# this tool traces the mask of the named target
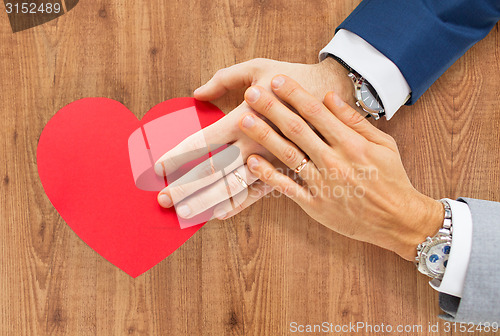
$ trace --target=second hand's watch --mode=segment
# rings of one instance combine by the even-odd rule
[[[415,260],[415,264],[420,272],[430,277],[438,280],[442,280],[446,269],[451,249],[452,239],[452,216],[451,207],[447,200],[440,200],[444,207],[445,215],[444,221],[442,226],[438,233],[432,237],[428,237],[425,241],[418,245],[417,250],[417,256]]]
[[[350,72],[348,75],[351,79],[353,83],[354,87],[354,96],[356,100],[356,105],[361,108],[364,112],[368,113],[365,117],[372,117],[376,120],[385,115],[385,111],[381,100],[375,90],[366,79],[359,74],[346,63],[341,59],[335,55],[329,54],[329,56],[333,58],[343,66]]]

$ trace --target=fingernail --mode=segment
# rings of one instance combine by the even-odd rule
[[[278,76],[273,79],[271,84],[273,88],[277,88],[281,87],[284,83],[285,82],[285,78],[282,76]]]
[[[242,126],[246,128],[251,128],[255,123],[255,122],[252,116],[248,115],[246,116],[245,116],[242,122]]]
[[[166,194],[160,194],[158,198],[158,202],[162,207],[167,208],[171,207],[172,205],[172,201],[170,197]]]
[[[253,170],[257,168],[259,166],[259,162],[256,158],[252,157],[247,161],[247,163],[248,167]]]
[[[176,210],[177,214],[181,217],[185,218],[191,214],[191,212],[190,208],[186,205],[182,205],[176,208]]]
[[[246,100],[252,103],[257,101],[259,99],[260,95],[260,90],[254,87],[250,87],[246,92]]]
[[[333,100],[334,104],[338,107],[342,107],[345,104],[343,100],[335,93],[333,95]]]
[[[158,163],[154,165],[154,170],[156,174],[160,176],[164,176],[165,175],[164,173],[164,169],[162,164],[160,163]]]
[[[217,209],[214,211],[214,215],[217,219],[222,220],[225,218],[227,213],[222,209]]]

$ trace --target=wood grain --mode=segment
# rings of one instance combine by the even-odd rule
[[[309,219],[295,204],[284,199],[267,198],[231,220],[210,222],[175,253],[138,279],[130,278],[96,254],[71,231],[50,204],[39,181],[36,164],[36,147],[43,127],[60,108],[81,97],[102,96],[121,101],[140,118],[154,105],[170,98],[189,95],[220,68],[257,57],[315,64],[318,51],[329,41],[336,26],[353,10],[359,1],[239,0],[128,1],[82,0],[70,13],[43,25],[13,35],[5,12],[0,13],[0,124],[0,335],[289,335],[289,323],[313,324],[327,321],[336,324],[354,323],[423,325],[439,323],[437,295],[427,284],[427,278],[416,273],[413,265],[382,249],[346,239]],[[403,108],[390,123],[381,120],[378,125],[397,139],[410,179],[419,190],[435,198],[466,196],[500,201],[500,81],[500,35],[497,27],[446,72],[414,106]],[[241,100],[241,95],[232,95],[217,102],[227,112]]]

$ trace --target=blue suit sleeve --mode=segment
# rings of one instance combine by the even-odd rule
[[[474,44],[484,38],[500,19],[500,0],[412,0],[408,1],[394,0],[364,0],[337,29],[346,29],[360,36],[396,64],[408,83],[412,91],[412,97],[408,104],[412,104],[459,58]]]

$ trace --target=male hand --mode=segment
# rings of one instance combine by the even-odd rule
[[[175,204],[178,216],[185,218],[191,218],[210,209],[217,218],[224,219],[233,216],[252,204],[273,189],[257,179],[248,169],[245,163],[250,154],[257,153],[271,162],[275,160],[274,155],[239,129],[238,124],[242,114],[255,112],[244,102],[217,122],[190,136],[160,158],[155,166],[156,174],[169,176],[187,162],[198,158],[224,144],[231,144],[230,146],[195,168],[160,192],[158,198],[159,205],[169,208]],[[271,93],[270,82],[276,74],[285,74],[293,78],[317,98],[322,99],[328,91],[334,91],[346,101],[354,106],[353,86],[347,75],[348,71],[330,57],[318,64],[310,65],[275,61],[266,59],[255,59],[220,70],[204,85],[194,92],[195,99],[206,101],[210,101],[218,98],[233,90],[259,85]],[[239,152],[239,160],[226,163],[225,157],[234,157],[235,150]],[[243,183],[238,180],[240,176],[244,179]],[[245,183],[251,187],[246,191]]]
[[[259,155],[251,155],[247,161],[250,171],[262,181],[295,201],[312,217],[329,228],[351,238],[372,243],[395,252],[407,260],[414,260],[418,244],[437,232],[444,220],[444,210],[441,203],[422,194],[413,187],[404,169],[396,143],[392,137],[376,128],[334,93],[328,93],[323,102],[309,94],[295,81],[286,76],[277,76],[272,81],[272,93],[259,86],[253,86],[246,91],[245,98],[248,104],[278,127],[284,137],[251,112],[241,117],[240,127],[247,135],[265,147],[290,169],[300,168],[298,173],[305,185],[299,184],[278,170],[267,160]],[[318,133],[314,132],[307,122],[315,127]],[[300,115],[296,115],[289,107],[293,107]]]

